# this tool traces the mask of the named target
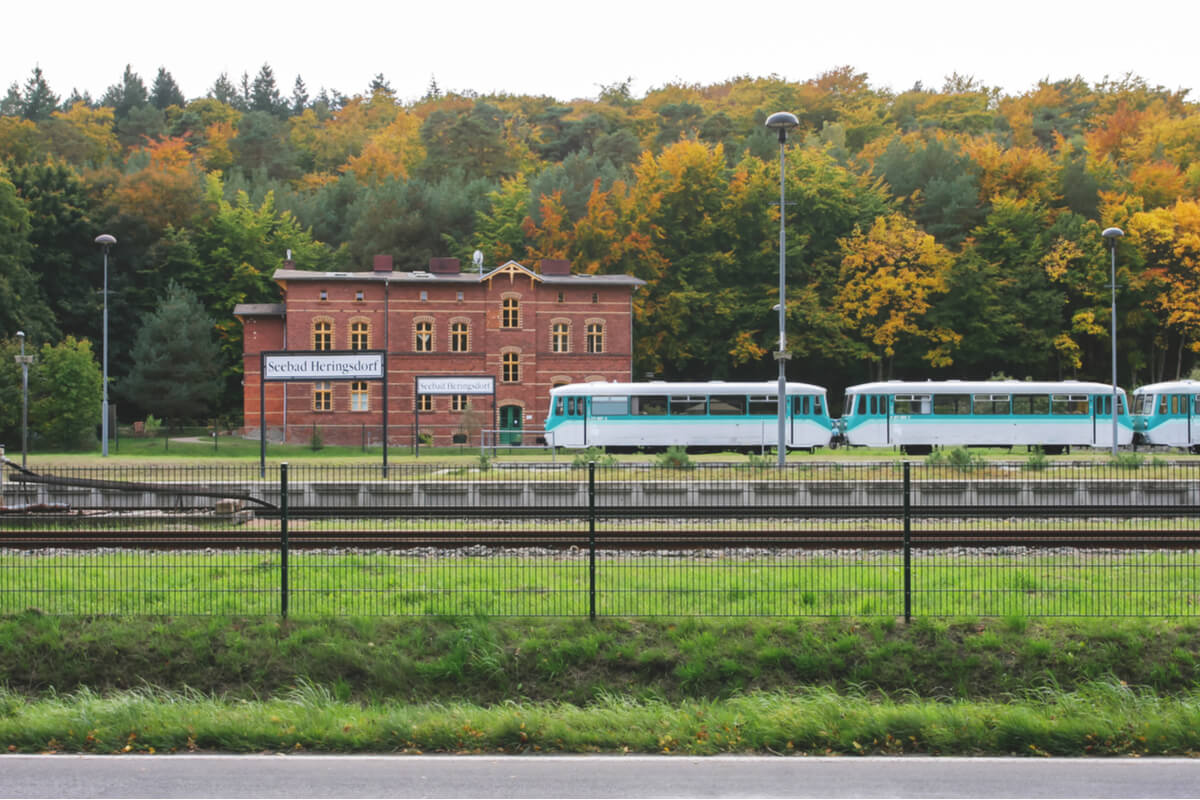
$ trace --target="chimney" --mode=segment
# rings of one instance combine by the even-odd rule
[[[283,269],[295,269],[296,265],[295,261],[292,258],[292,253],[291,249],[286,249],[286,257],[283,263]]]
[[[458,274],[460,271],[460,262],[458,258],[442,257],[430,258],[429,267],[429,271],[434,274]]]
[[[394,268],[393,261],[393,256],[389,254],[376,254],[373,259],[373,271],[377,273],[384,272],[392,272]]]
[[[540,272],[544,275],[571,275],[571,261],[563,259],[541,259],[539,265]]]

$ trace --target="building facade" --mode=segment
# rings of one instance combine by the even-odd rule
[[[462,272],[458,259],[432,259],[429,271],[395,272],[391,256],[377,256],[371,272],[316,272],[299,270],[289,261],[272,276],[282,287],[282,304],[242,304],[233,310],[244,329],[244,423],[246,432],[257,436],[263,423],[272,442],[378,445],[383,441],[385,422],[389,445],[536,442],[549,409],[549,389],[565,383],[600,380],[632,380],[632,293],[645,282],[629,275],[574,275],[567,260],[542,260],[535,270],[513,261],[493,269]],[[386,381],[356,380],[266,382],[262,380],[263,353],[334,353],[378,350],[384,354]],[[458,385],[433,378],[468,378],[473,392],[490,384],[493,394],[457,394],[453,388],[418,392],[418,384],[426,388]]]

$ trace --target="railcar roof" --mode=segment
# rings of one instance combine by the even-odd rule
[[[1110,384],[1086,381],[963,381],[947,380],[943,381],[888,381],[867,383],[846,387],[846,393],[899,394],[951,394],[974,393],[1010,394],[1045,393],[1111,393],[1112,388]],[[1124,394],[1122,389],[1117,390]]]
[[[1189,393],[1200,393],[1200,381],[1189,380],[1185,380],[1161,382],[1142,386],[1135,389],[1134,394],[1150,394],[1180,392]]]
[[[602,396],[648,395],[729,394],[743,394],[772,395],[777,394],[778,385],[776,381],[764,382],[734,382],[708,381],[704,382],[593,382],[568,384],[552,389],[551,394]],[[799,394],[826,394],[825,387],[799,382],[788,381],[786,389],[788,395]]]

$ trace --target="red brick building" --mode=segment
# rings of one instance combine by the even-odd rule
[[[569,261],[542,260],[536,271],[513,261],[494,269],[462,272],[457,258],[432,259],[429,271],[394,272],[391,256],[377,256],[372,272],[317,272],[298,270],[289,261],[272,276],[282,286],[282,304],[242,304],[233,311],[244,327],[244,423],[247,434],[259,434],[262,352],[384,351],[387,377],[388,439],[391,445],[412,445],[415,436],[439,446],[456,442],[477,445],[484,431],[529,432],[526,436],[537,436],[548,412],[550,388],[567,382],[632,379],[632,293],[645,282],[627,275],[572,275]],[[383,430],[383,381],[268,382],[265,387],[265,423],[271,440],[304,443],[316,436],[330,444],[380,444]],[[418,377],[494,377],[495,396],[417,394]]]

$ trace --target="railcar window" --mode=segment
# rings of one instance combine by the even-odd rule
[[[1008,415],[1010,411],[1010,396],[997,394],[980,394],[973,397],[973,413],[979,415]]]
[[[1012,413],[1019,415],[1041,415],[1048,414],[1050,410],[1050,399],[1048,395],[1012,395]]]
[[[709,398],[709,413],[712,415],[745,415],[746,399],[744,396],[715,395]]]
[[[672,416],[679,415],[704,415],[706,412],[706,398],[702,396],[698,397],[693,397],[681,396],[681,397],[670,397],[670,413]]]
[[[868,396],[868,410],[869,414],[874,415],[879,413],[878,402],[879,397],[871,395],[873,396]]]
[[[1200,395],[1196,395],[1194,398],[1193,413],[1200,413]]]
[[[778,415],[778,406],[775,398],[763,396],[751,396],[749,399],[749,415]]]
[[[570,397],[567,401],[567,412],[568,416],[574,416],[576,413],[576,398]]]
[[[819,396],[815,396],[813,399],[813,414],[818,416],[823,414],[823,399]],[[1196,398],[1200,403],[1200,395]]]
[[[1154,405],[1154,396],[1143,394],[1135,396],[1134,401],[1134,413],[1141,415],[1152,413]]]
[[[1162,394],[1159,398],[1159,406],[1158,413],[1163,414],[1167,414],[1168,403],[1167,396]]]
[[[931,399],[929,395],[897,395],[894,400],[893,408],[895,414],[899,415],[930,414],[930,401]]]
[[[560,416],[564,415],[564,398],[558,397],[555,401],[555,415]]]
[[[1179,396],[1172,395],[1170,399],[1170,413],[1175,414],[1180,413],[1179,404]]]
[[[1062,415],[1085,415],[1089,413],[1089,404],[1087,395],[1051,395],[1051,413]]]
[[[612,396],[608,397],[592,397],[592,412],[593,416],[614,416],[627,415],[629,412],[629,398],[625,396]]]
[[[668,400],[667,396],[639,396],[633,398],[633,414],[644,416],[665,416],[668,412]]]
[[[971,405],[971,395],[961,394],[963,395],[935,395],[933,399],[933,408],[934,414],[951,415],[964,415],[970,413]]]

